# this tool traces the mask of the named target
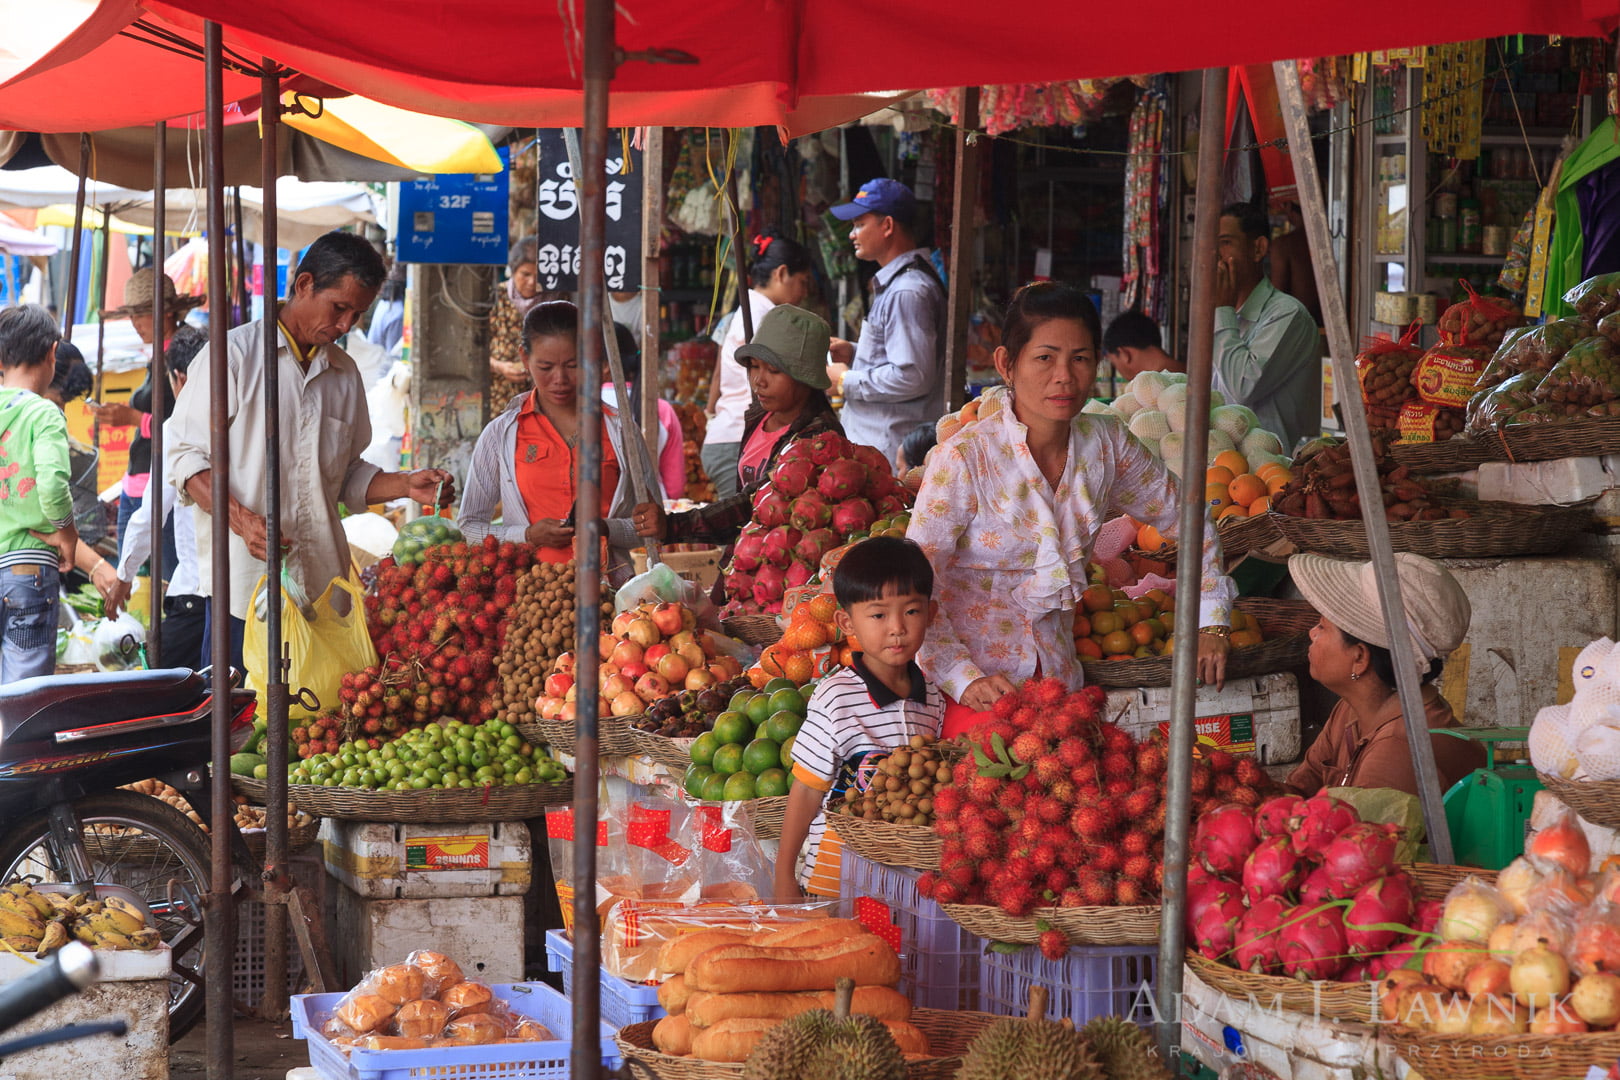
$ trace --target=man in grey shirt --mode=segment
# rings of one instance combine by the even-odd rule
[[[874,446],[892,461],[904,436],[921,423],[935,421],[944,413],[943,360],[945,290],[925,248],[917,246],[915,235],[916,201],[909,187],[884,177],[864,184],[850,203],[832,207],[833,216],[852,223],[850,236],[856,257],[879,264],[873,283],[873,300],[857,344],[834,338],[827,372],[834,391],[844,399],[840,419],[850,442]]]

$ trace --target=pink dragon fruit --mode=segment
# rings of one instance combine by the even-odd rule
[[[1416,930],[1425,933],[1432,933],[1437,925],[1444,909],[1444,902],[1439,900],[1420,900],[1415,907],[1413,917],[1413,925]]]
[[[827,527],[832,518],[833,508],[817,491],[811,490],[800,495],[793,501],[789,513],[789,519],[792,525],[801,530],[808,532]]]
[[[1335,898],[1325,870],[1318,866],[1307,875],[1300,889],[1300,903],[1308,908],[1318,906],[1324,902]]]
[[[789,519],[789,505],[787,499],[771,485],[767,484],[755,495],[753,502],[753,523],[766,529],[786,524]]]
[[[753,594],[755,579],[752,573],[735,572],[728,575],[725,580],[726,595],[737,599],[746,598],[751,599]]]
[[[1203,909],[1193,927],[1191,935],[1193,946],[1205,957],[1212,960],[1222,959],[1234,947],[1237,924],[1246,911],[1240,898],[1232,896],[1222,901],[1210,904]]]
[[[1344,915],[1345,932],[1350,953],[1354,956],[1378,955],[1392,946],[1410,924],[1416,901],[1411,880],[1406,874],[1398,872],[1381,878],[1360,888],[1354,895],[1351,905]]]
[[[892,465],[883,455],[878,448],[863,444],[851,444],[848,457],[862,464],[874,475],[891,475]]]
[[[1305,877],[1305,863],[1294,853],[1287,837],[1278,836],[1262,840],[1245,861],[1243,872],[1243,885],[1246,898],[1251,907],[1261,900],[1293,894]]]
[[[840,459],[831,463],[823,469],[817,483],[817,489],[829,502],[837,503],[860,495],[867,482],[867,469],[860,462],[849,459]]]
[[[780,605],[785,586],[785,575],[783,569],[772,564],[767,564],[762,566],[755,578],[753,593],[755,601],[762,606],[767,607],[772,604]]]
[[[1358,823],[1345,829],[1329,844],[1322,857],[1322,868],[1326,871],[1329,884],[1337,896],[1350,897],[1360,888],[1395,870],[1394,856],[1401,830],[1398,826],[1367,823]]]
[[[1359,817],[1350,805],[1325,794],[1319,794],[1304,801],[1289,826],[1296,852],[1307,859],[1320,860],[1327,847],[1340,832],[1359,821]]]
[[[1334,979],[1347,965],[1345,936],[1341,909],[1331,908],[1312,910],[1296,906],[1285,913],[1280,933],[1279,954],[1284,974],[1302,981]]]
[[[1292,795],[1281,795],[1268,800],[1260,804],[1255,813],[1257,833],[1263,838],[1288,835],[1290,831],[1290,821],[1300,812],[1304,800]]]
[[[1337,981],[1344,983],[1358,983],[1370,980],[1371,964],[1365,960],[1358,960],[1353,962],[1337,976]]]
[[[777,468],[789,463],[802,460],[811,464],[815,464],[811,457],[810,449],[805,440],[794,440],[783,447],[777,456],[775,464]]]
[[[795,549],[794,557],[818,569],[824,555],[838,547],[841,542],[839,537],[829,529],[817,529],[805,534]]]
[[[845,537],[867,529],[877,520],[877,516],[871,504],[864,499],[852,498],[840,503],[832,510],[831,525],[834,531]]]
[[[1415,939],[1397,945],[1380,955],[1372,958],[1368,965],[1369,977],[1377,979],[1404,967],[1413,960],[1421,957],[1425,950],[1420,949],[1419,942]]]
[[[799,457],[777,466],[771,474],[771,484],[786,497],[791,499],[810,489],[816,480],[814,464],[806,458]]]
[[[763,558],[764,550],[764,539],[767,531],[756,526],[750,526],[741,533],[733,551],[732,568],[749,574],[757,570]]]
[[[1201,816],[1198,821],[1192,844],[1193,849],[1213,873],[1229,876],[1240,876],[1245,861],[1258,844],[1251,812],[1247,807],[1234,803],[1220,806]]]
[[[1207,907],[1223,903],[1232,898],[1241,899],[1242,893],[1241,886],[1234,882],[1218,877],[1206,875],[1195,881],[1192,876],[1195,869],[1202,870],[1195,865],[1189,867],[1186,913],[1186,921],[1189,928],[1195,926],[1199,917]]]
[[[762,556],[766,563],[773,565],[780,569],[785,570],[792,559],[793,552],[802,537],[799,530],[789,525],[784,525],[771,530],[763,539]]]
[[[789,589],[805,586],[815,574],[815,569],[803,562],[796,559],[790,563],[784,578],[784,588]]]
[[[909,498],[903,498],[897,493],[879,498],[874,505],[880,516],[887,517],[892,517],[908,509],[911,501]]]
[[[866,483],[860,494],[876,505],[886,498],[896,496],[901,489],[897,481],[887,472],[880,472],[869,470]]]
[[[814,464],[824,467],[841,458],[849,456],[851,444],[841,436],[831,432],[826,432],[814,436],[807,440],[799,440],[800,444],[808,444],[806,448],[809,455]]]
[[[1281,963],[1279,952],[1280,943],[1279,928],[1288,907],[1282,899],[1273,895],[1253,904],[1240,920],[1235,931],[1234,964],[1241,970],[1257,974],[1275,974]]]

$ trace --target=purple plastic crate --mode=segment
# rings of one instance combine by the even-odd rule
[[[921,871],[885,865],[863,858],[846,847],[842,850],[840,893],[843,899],[861,904],[853,914],[857,918],[871,910],[870,900],[886,906],[891,923],[899,929],[903,992],[919,1007],[956,1011],[973,1011],[979,1009],[979,966],[984,943],[952,921],[934,901],[919,896],[916,885]]]
[[[636,1023],[663,1018],[668,1014],[657,1002],[658,986],[632,983],[603,969],[600,973],[600,1011],[603,1022],[616,1030]],[[561,928],[547,931],[545,939],[549,971],[562,973],[565,994],[571,1001],[573,990],[574,946]]]
[[[1049,960],[1033,945],[1011,953],[987,952],[980,960],[979,973],[980,1009],[997,1015],[1020,1016],[1027,1014],[1031,986],[1046,986],[1050,995],[1047,1015],[1049,1019],[1071,1018],[1078,1027],[1097,1017],[1116,1015],[1140,1024],[1152,1023],[1157,946],[1075,946],[1063,960]]]

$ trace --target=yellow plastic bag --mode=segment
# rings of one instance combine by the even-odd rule
[[[342,676],[378,663],[378,656],[366,626],[362,588],[354,579],[336,579],[314,603],[298,603],[283,584],[282,630],[291,665],[288,682],[290,690],[289,717],[302,719],[317,715],[300,702],[304,690],[314,695],[322,712],[338,709]],[[245,631],[243,653],[248,687],[263,697],[271,668],[268,655],[267,626],[262,616],[261,596],[267,585],[263,576],[255,588]]]

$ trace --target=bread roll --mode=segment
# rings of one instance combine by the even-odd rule
[[[692,1029],[684,1016],[672,1015],[659,1019],[652,1032],[652,1038],[655,1046],[660,1052],[676,1056],[685,1056],[692,1053],[693,1039]]]
[[[858,985],[894,985],[901,975],[899,958],[891,947],[876,935],[864,934],[828,946],[769,948],[744,945],[726,945],[711,949],[694,958],[685,974],[688,988],[716,993],[733,993],[753,991],[778,992],[832,989],[840,978],[850,978]]]
[[[747,940],[749,932],[730,929],[714,929],[682,934],[673,937],[664,944],[658,953],[657,964],[658,970],[670,974],[680,974],[685,972],[692,959],[708,949],[723,945],[738,944]]]
[[[355,1044],[369,1050],[390,1050],[423,1049],[433,1045],[433,1041],[427,1038],[417,1037],[391,1036],[379,1036],[373,1035],[360,1040]]]
[[[407,1003],[399,1009],[394,1019],[394,1025],[398,1036],[414,1038],[438,1037],[450,1018],[450,1009],[441,1002],[425,999],[421,999]]]
[[[511,1036],[508,1041],[518,1042],[541,1041],[554,1041],[557,1037],[553,1032],[538,1021],[526,1017],[521,1019],[514,1025]]]
[[[384,968],[377,972],[373,982],[375,992],[395,1006],[424,997],[425,977],[421,969],[411,964],[396,964]]]
[[[695,1029],[692,1038],[692,1056],[703,1060],[719,1062],[743,1062],[765,1034],[780,1022],[773,1019],[745,1018],[733,1018],[704,1029]]]
[[[333,1017],[358,1035],[365,1035],[381,1029],[393,1018],[395,1011],[394,1003],[376,994],[360,993],[351,993],[340,1004]]]
[[[462,970],[457,962],[444,954],[428,950],[417,950],[409,955],[406,962],[420,969],[426,978],[425,997],[437,998],[443,989],[463,981],[464,977]]]
[[[659,985],[657,997],[659,1004],[669,1015],[681,1015],[685,1010],[690,992],[686,987],[684,975],[674,975]]]
[[[802,947],[834,943],[869,932],[859,921],[846,919],[815,919],[798,922],[782,928],[763,931],[750,939],[749,944],[773,948],[793,946]]]
[[[930,1050],[928,1041],[924,1033],[909,1022],[884,1019],[883,1022],[903,1054],[912,1055],[928,1055]]]
[[[685,1015],[694,1028],[705,1028],[731,1018],[787,1019],[815,1008],[834,1009],[836,991],[821,991],[782,993],[752,992],[720,994],[693,992],[688,996]],[[882,986],[858,986],[852,998],[851,1012],[871,1016],[884,1021],[905,1021],[911,1016],[911,1002],[896,990]]]
[[[492,1008],[493,995],[488,986],[474,981],[462,981],[441,992],[440,1001],[450,1008],[452,1018],[488,1013]]]
[[[451,1021],[445,1028],[445,1039],[458,1045],[481,1045],[501,1041],[507,1037],[506,1026],[493,1016],[483,1013],[479,1013],[460,1017]]]

